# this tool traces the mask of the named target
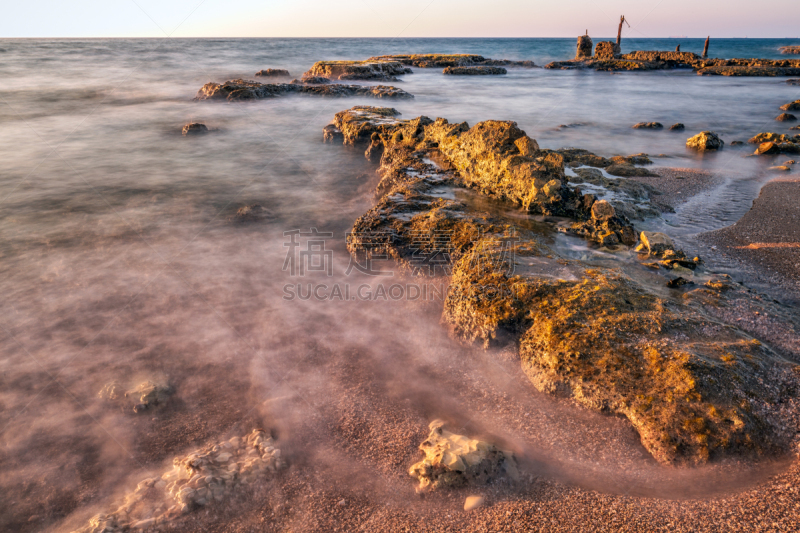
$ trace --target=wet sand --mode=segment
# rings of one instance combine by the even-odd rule
[[[749,212],[734,225],[701,235],[699,239],[713,246],[726,258],[742,266],[755,281],[772,292],[781,294],[782,298],[800,302],[800,179],[795,174],[773,180],[764,186]]]
[[[672,212],[677,205],[702,192],[710,189],[722,182],[721,178],[709,172],[698,169],[664,167],[651,169],[658,176],[640,177],[633,177],[628,179],[655,187],[659,194],[651,198],[651,202],[664,212]]]

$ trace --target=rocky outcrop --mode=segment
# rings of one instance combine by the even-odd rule
[[[792,142],[774,142],[769,141],[760,143],[754,154],[758,155],[795,154],[800,154],[800,145]]]
[[[594,58],[598,60],[610,60],[619,59],[619,50],[618,50],[615,42],[607,41],[601,41],[596,45],[594,54]]]
[[[443,71],[444,74],[451,75],[503,75],[507,74],[507,70],[502,67],[474,66],[470,66],[466,67],[446,67]]]
[[[593,42],[587,32],[587,34],[579,36],[577,40],[577,49],[575,59],[578,60],[584,59],[592,57]]]
[[[778,121],[783,122],[787,122],[796,121],[797,117],[795,115],[788,113],[783,113],[779,115],[778,115],[775,120]]]
[[[704,131],[688,139],[686,143],[686,146],[695,150],[703,152],[704,151],[710,151],[722,149],[724,145],[724,141],[715,133],[710,131]]]
[[[139,384],[133,389],[125,392],[119,382],[112,382],[105,385],[98,394],[101,399],[122,403],[126,409],[130,409],[135,413],[141,413],[150,409],[165,405],[174,392],[174,391],[166,381],[153,380],[149,380]]]
[[[272,438],[263,431],[257,429],[242,438],[237,437],[196,450],[184,456],[173,458],[173,467],[161,476],[142,480],[133,491],[127,493],[116,510],[106,514],[99,514],[90,519],[89,524],[73,533],[89,533],[152,530],[159,527],[168,527],[171,521],[183,515],[204,508],[222,505],[238,490],[247,491],[248,486],[262,479],[267,479],[286,466]]]
[[[314,64],[307,72],[303,74],[303,78],[310,77],[320,77],[335,80],[370,80],[397,81],[396,76],[413,72],[396,61],[368,61],[320,61]]]
[[[236,101],[272,98],[294,93],[336,97],[355,96],[368,96],[378,98],[413,98],[413,95],[395,87],[382,85],[372,86],[346,85],[341,84],[319,85],[295,84],[265,84],[247,80],[237,79],[221,83],[208,83],[201,88],[196,95],[195,100],[219,100]]]
[[[784,46],[779,48],[780,53],[785,54],[800,54],[800,46],[792,45],[794,46]]]
[[[496,445],[450,432],[446,429],[444,421],[436,420],[429,425],[430,433],[426,440],[418,447],[426,456],[410,468],[409,474],[420,482],[416,492],[423,493],[445,488],[463,487],[470,485],[483,485],[502,477],[518,479],[518,470],[513,453],[499,449]]]
[[[190,123],[183,126],[182,131],[182,135],[187,136],[200,135],[208,133],[209,131],[206,125],[201,123]]]
[[[698,69],[696,74],[703,75],[739,76],[750,77],[770,77],[791,76],[800,75],[800,67],[755,66],[711,66]]]
[[[274,69],[270,68],[268,69],[264,69],[259,71],[254,75],[257,77],[291,77],[290,73],[286,70],[282,69]]]
[[[533,61],[521,61],[489,59],[479,55],[473,54],[401,54],[397,55],[387,55],[370,57],[367,61],[395,61],[407,66],[412,66],[420,68],[439,68],[473,66],[498,66],[531,68],[536,66]]]
[[[621,58],[625,60],[656,62],[663,62],[673,66],[691,66],[691,63],[701,58],[698,55],[690,52],[668,51],[635,51],[631,53],[622,55]]]
[[[800,110],[800,100],[795,100],[795,101],[785,104],[780,107],[781,110],[786,111],[795,111]]]
[[[685,125],[682,123],[677,123],[668,128],[672,131],[682,131],[685,129]]]
[[[551,394],[566,395],[590,409],[625,416],[639,433],[646,449],[662,463],[700,463],[715,457],[741,453],[768,453],[785,445],[775,420],[766,415],[763,406],[782,401],[783,388],[771,379],[785,363],[767,347],[732,326],[719,323],[704,312],[704,302],[722,305],[727,295],[740,290],[729,284],[684,285],[681,300],[664,299],[666,276],[657,289],[645,284],[640,272],[629,276],[625,261],[612,270],[563,257],[538,233],[518,226],[513,232],[508,218],[483,212],[454,190],[462,185],[492,196],[515,201],[533,213],[559,213],[571,220],[560,222],[557,229],[588,238],[612,252],[637,243],[637,234],[612,202],[578,190],[593,185],[591,173],[611,182],[596,169],[576,168],[588,177],[571,183],[563,162],[594,155],[581,150],[544,151],[511,121],[485,121],[472,127],[424,117],[382,125],[386,112],[375,113],[376,124],[358,127],[371,132],[368,152],[381,151],[377,204],[355,222],[347,248],[356,258],[373,254],[391,257],[415,275],[433,275],[413,261],[421,255],[446,253],[450,282],[442,317],[458,340],[488,344],[513,344],[519,351],[523,369],[537,388]],[[639,256],[689,280],[698,263],[655,234],[644,234]],[[431,474],[429,465],[421,465],[415,472]],[[540,182],[563,175],[560,183]],[[448,234],[446,246],[435,235]],[[508,263],[508,249],[516,255]],[[544,197],[537,196],[540,184]]]
[[[626,162],[614,163],[606,168],[606,172],[614,176],[625,177],[644,177],[655,176],[657,175],[645,168],[635,166]]]

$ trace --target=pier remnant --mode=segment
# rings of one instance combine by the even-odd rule
[[[586,59],[592,57],[593,42],[589,35],[587,30],[585,35],[578,36],[577,45],[576,59]]]
[[[620,17],[620,22],[618,27],[618,31],[616,43],[616,51],[615,49],[616,54],[621,54],[621,34],[623,23],[628,25],[630,27],[624,15]]]
[[[708,54],[708,50],[709,46],[710,37],[709,35],[705,41],[702,56],[703,59],[707,58]]]

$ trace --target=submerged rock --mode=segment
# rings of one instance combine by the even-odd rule
[[[453,433],[444,429],[445,423],[437,419],[429,425],[430,433],[426,440],[418,447],[426,456],[410,468],[409,474],[419,480],[418,493],[433,491],[439,489],[460,487],[470,485],[482,485],[504,476],[514,479],[518,477],[516,462],[511,452],[503,451],[493,444]]]
[[[260,222],[270,217],[270,212],[265,208],[259,204],[251,204],[240,207],[232,218],[233,223],[244,224]]]
[[[397,81],[396,76],[413,72],[396,61],[350,61],[320,61],[316,63],[302,77],[320,77],[337,80],[374,80]]]
[[[243,490],[260,479],[268,478],[286,466],[272,438],[262,430],[256,429],[243,438],[237,437],[199,449],[185,456],[173,458],[173,467],[158,478],[148,478],[141,481],[133,491],[127,493],[116,510],[107,514],[99,514],[90,519],[89,524],[73,533],[112,533],[135,530],[143,530],[166,526],[176,518],[200,508],[224,504],[233,494],[233,490]]]
[[[800,75],[800,67],[757,66],[742,66],[733,65],[729,66],[713,66],[702,68],[697,71],[697,75],[745,76],[746,77],[771,77]]]
[[[209,131],[205,124],[199,123],[190,123],[183,126],[182,131],[182,135],[187,136],[196,135],[200,135],[208,133]]]
[[[329,78],[318,76],[309,76],[305,75],[300,79],[294,79],[289,83],[294,84],[323,85],[332,83]]]
[[[197,100],[223,100],[234,101],[272,98],[292,93],[339,97],[352,96],[370,96],[378,98],[413,98],[413,95],[395,87],[382,85],[368,86],[333,84],[324,86],[303,84],[264,84],[259,82],[237,79],[221,83],[208,83],[201,88],[195,98]]]
[[[672,131],[682,131],[685,129],[685,125],[682,123],[677,123],[668,128]]]
[[[700,151],[706,151],[723,149],[724,143],[716,133],[709,131],[704,131],[688,139],[686,143],[687,147]]]
[[[523,61],[501,60],[489,59],[479,55],[473,54],[400,54],[398,55],[387,55],[371,57],[366,61],[395,61],[404,65],[413,66],[420,68],[437,68],[471,66],[503,66],[531,68],[535,66],[533,61]]]
[[[274,69],[270,68],[268,69],[264,69],[259,71],[254,75],[257,77],[291,77],[290,73],[286,70],[282,69]]]
[[[787,46],[779,47],[779,49],[780,53],[785,54],[800,54],[800,46],[792,45],[791,46]]]
[[[446,67],[443,71],[444,74],[451,75],[502,75],[507,74],[507,70],[502,67],[474,66],[469,66],[465,67]]]
[[[621,163],[615,163],[607,167],[606,170],[611,175],[623,177],[644,177],[655,176],[657,175],[645,168],[637,167],[626,162]]]
[[[631,127],[634,129],[663,129],[663,124],[656,122],[640,122]]]
[[[672,240],[665,233],[656,232],[642,231],[640,235],[640,240],[644,250],[645,248],[650,255],[659,256],[663,256],[668,251],[674,251],[675,249]]]

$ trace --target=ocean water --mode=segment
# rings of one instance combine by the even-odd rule
[[[381,385],[414,389],[406,380],[432,361],[479,350],[454,345],[438,325],[437,301],[425,307],[405,301],[318,302],[285,299],[285,285],[298,282],[285,267],[291,230],[326,232],[331,274],[321,281],[357,285],[376,281],[348,270],[345,233],[372,204],[376,170],[357,149],[322,143],[322,130],[336,112],[360,104],[388,104],[368,98],[333,99],[295,96],[243,103],[193,102],[196,92],[205,82],[250,77],[261,68],[286,68],[297,78],[318,59],[361,59],[380,54],[428,52],[478,53],[490,58],[533,59],[537,65],[574,56],[575,39],[313,39],[0,40],[0,402],[0,487],[7,505],[0,507],[0,530],[70,530],[107,506],[129,486],[188,450],[272,422],[290,436],[292,423],[264,415],[265,400],[297,394],[316,407],[327,399],[347,396],[317,371],[309,353],[345,360],[354,351],[388,371]],[[507,77],[445,78],[437,69],[417,69],[395,84],[416,97],[390,103],[407,118],[423,115],[473,123],[489,119],[514,120],[545,148],[580,147],[608,156],[647,152],[658,166],[703,168],[724,176],[723,184],[664,220],[683,238],[733,223],[746,212],[762,184],[771,178],[767,162],[749,157],[751,145],[701,157],[685,149],[686,138],[703,130],[717,131],[728,144],[763,131],[788,132],[788,126],[773,121],[781,104],[800,98],[800,91],[778,78],[699,77],[688,71],[613,74],[538,69],[510,69]],[[141,415],[98,398],[98,391],[114,380],[130,388],[146,380],[167,380],[176,393],[166,407]],[[714,39],[710,56],[779,58],[778,47],[799,41],[756,39]],[[702,39],[625,39],[622,51],[649,49],[702,51]],[[611,440],[597,445],[621,463],[647,464],[633,443],[622,454]],[[262,205],[264,219],[257,224],[237,225],[231,219],[241,206]],[[685,132],[632,130],[639,121],[684,122]],[[205,122],[212,134],[184,139],[180,128],[189,121]],[[546,413],[550,402],[526,399],[526,409]],[[617,483],[626,475],[611,468],[595,475]],[[450,392],[432,385],[419,395],[429,398]],[[570,460],[594,453],[573,443]],[[308,449],[292,439],[296,462]],[[546,453],[568,454],[557,441]],[[653,489],[647,476],[637,481]],[[594,417],[585,424],[605,424]]]

